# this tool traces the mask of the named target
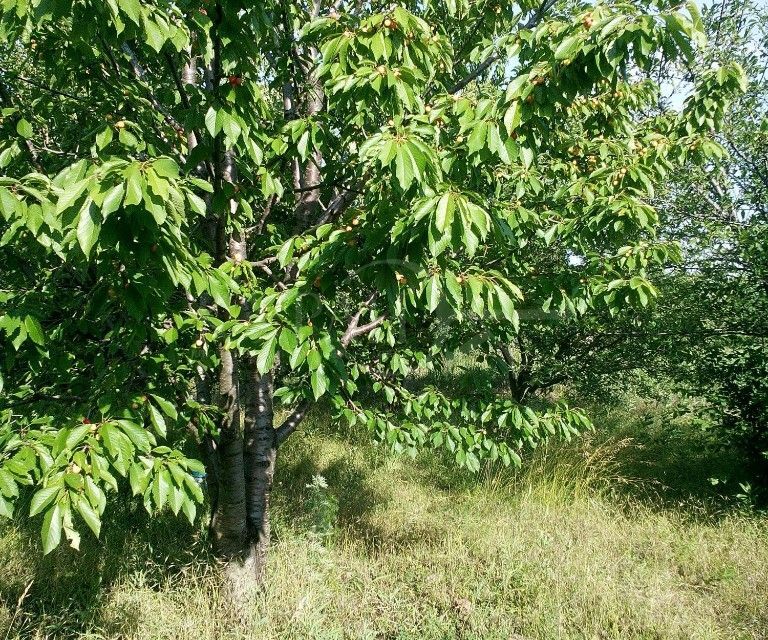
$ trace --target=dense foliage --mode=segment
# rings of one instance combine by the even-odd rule
[[[584,413],[562,404],[533,408],[514,374],[512,395],[481,387],[469,395],[421,385],[413,373],[430,369],[439,356],[468,343],[501,355],[510,372],[525,354],[531,326],[561,325],[564,319],[593,322],[645,308],[657,295],[648,271],[679,251],[657,233],[656,186],[678,167],[721,160],[725,151],[712,136],[722,122],[728,98],[745,83],[740,66],[730,63],[692,73],[689,95],[680,109],[659,108],[659,86],[649,76],[659,58],[692,64],[704,44],[703,24],[695,5],[669,6],[663,2],[623,3],[414,1],[383,8],[371,3],[121,0],[4,1],[0,23],[0,82],[3,104],[0,193],[0,338],[4,342],[0,368],[0,513],[43,514],[43,548],[50,552],[64,535],[76,547],[82,521],[98,535],[109,492],[129,487],[152,513],[168,507],[193,519],[204,495],[195,481],[205,457],[218,550],[260,565],[269,535],[267,508],[277,446],[294,431],[313,403],[326,396],[341,419],[362,423],[396,451],[412,453],[425,446],[449,449],[458,464],[477,470],[483,460],[519,463],[521,448],[551,434],[570,435],[590,426]],[[293,410],[281,425],[273,425],[272,393]],[[26,486],[34,488],[30,505],[23,501]]]
[[[747,91],[729,107],[719,139],[729,154],[712,166],[675,176],[662,208],[667,211],[663,225],[667,236],[679,242],[684,250],[680,267],[665,275],[662,286],[668,303],[659,307],[657,314],[676,338],[672,368],[682,387],[707,399],[717,425],[728,440],[743,447],[762,466],[764,475],[768,469],[768,388],[766,384],[768,318],[768,249],[764,240],[767,227],[768,164],[768,13],[758,6],[725,3],[712,8],[705,17],[714,46],[700,64],[737,60],[745,69],[750,80]]]

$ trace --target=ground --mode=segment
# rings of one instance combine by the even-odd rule
[[[467,639],[768,639],[768,516],[752,507],[733,479],[740,471],[738,456],[708,447],[693,427],[653,417],[649,409],[638,404],[625,413],[632,416],[632,429],[616,428],[621,421],[603,415],[596,433],[569,444],[547,446],[529,455],[519,472],[485,468],[478,476],[456,471],[433,454],[414,459],[391,457],[361,434],[344,437],[321,414],[281,452],[275,498],[275,540],[269,565],[268,588],[243,621],[223,623],[214,567],[207,555],[203,532],[171,517],[151,522],[134,506],[125,504],[99,544],[87,542],[80,553],[62,550],[40,561],[33,532],[18,522],[0,528],[0,638],[159,638],[200,640],[234,638]],[[710,477],[728,480],[713,487]]]

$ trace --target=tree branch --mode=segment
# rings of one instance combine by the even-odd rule
[[[1,73],[11,78],[19,80],[37,88],[48,92],[52,94],[57,95],[75,100],[79,102],[88,102],[87,98],[52,88],[30,78],[25,77],[20,74],[10,72],[0,66],[0,73]]]
[[[378,292],[372,294],[357,313],[353,315],[348,324],[347,330],[341,339],[341,343],[345,348],[357,337],[368,333],[383,323],[386,318],[386,314],[364,325],[359,325],[360,318],[365,311],[378,296]],[[280,426],[276,428],[276,442],[278,447],[296,430],[305,417],[312,404],[309,400],[303,400],[292,413]]]
[[[298,427],[305,417],[311,406],[310,401],[304,399],[293,412],[276,430],[275,436],[276,444],[279,447]]]
[[[277,195],[273,194],[269,199],[264,209],[260,218],[259,222],[254,229],[257,235],[261,235],[263,231],[267,219],[271,213],[272,209],[277,201]]]
[[[378,297],[378,292],[374,292],[366,301],[357,312],[353,315],[348,323],[347,328],[340,341],[345,348],[357,337],[369,333],[382,324],[386,319],[386,314],[383,315],[364,325],[358,325],[363,314]]]
[[[501,55],[498,53],[494,53],[487,58],[473,71],[471,72],[448,89],[448,94],[454,94],[460,91],[477,78],[496,62],[501,59]]]
[[[454,94],[461,90],[484,73],[490,67],[502,58],[501,53],[493,53],[488,56],[478,67],[456,83],[446,91],[450,94]],[[545,13],[555,5],[556,0],[544,0],[536,12],[527,23],[522,26],[526,29],[531,29],[538,25]]]
[[[159,101],[152,91],[146,79],[146,72],[141,65],[132,49],[127,43],[123,43],[122,48],[123,52],[127,55],[131,64],[136,79],[144,85],[151,104],[163,117],[166,122],[177,132],[183,133],[184,129],[181,125]]]
[[[758,165],[748,159],[737,147],[734,143],[728,140],[728,145],[734,154],[738,156],[740,160],[748,165],[754,172],[766,188],[768,188],[768,174],[765,174]]]

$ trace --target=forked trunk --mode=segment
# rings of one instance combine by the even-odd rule
[[[259,376],[254,360],[239,357],[222,347],[219,352],[219,400],[222,411],[220,432],[214,459],[216,487],[211,489],[211,497],[217,497],[211,524],[211,532],[215,550],[224,563],[225,603],[235,617],[247,615],[252,597],[262,583],[269,537],[269,501],[276,454],[276,439],[273,423],[271,375]],[[223,214],[218,217],[211,239],[214,245],[218,265],[230,260],[241,262],[248,260],[247,235],[231,230],[231,222],[238,208],[238,201],[231,198],[229,215]],[[215,179],[215,190],[221,194],[227,185],[236,185],[237,171],[234,151],[226,148],[222,136],[213,136],[213,167],[208,170]],[[222,42],[219,30],[223,17],[221,3],[216,5],[212,32],[213,54],[208,72],[212,81],[209,88],[216,92],[223,76],[222,57]],[[190,62],[185,72],[191,80],[194,76],[194,62]],[[241,406],[245,409],[244,421],[241,416]]]
[[[263,584],[270,535],[269,506],[277,449],[276,432],[273,426],[273,384],[271,374],[259,375],[254,359],[243,359],[239,366],[230,352],[222,351],[220,391],[222,398],[226,398],[225,385],[230,384],[230,397],[237,397],[239,401],[226,407],[217,451],[218,473],[218,501],[212,523],[212,530],[215,550],[224,563],[226,598],[233,613],[238,616],[243,616],[252,597]],[[239,406],[241,401],[244,409],[243,429],[241,431]]]

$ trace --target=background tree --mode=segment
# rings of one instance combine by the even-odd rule
[[[578,3],[409,2],[382,8],[369,2],[164,2],[68,0],[54,3],[6,0],[0,22],[3,123],[1,205],[0,329],[3,336],[0,513],[10,516],[32,486],[29,515],[42,514],[43,549],[52,551],[63,535],[76,547],[82,522],[98,535],[109,492],[130,487],[151,514],[169,507],[193,520],[203,495],[195,479],[205,452],[215,548],[224,559],[235,600],[261,578],[269,537],[269,498],[278,446],[296,430],[310,406],[326,396],[340,418],[364,425],[396,451],[414,454],[421,446],[448,448],[458,463],[476,471],[484,459],[517,464],[522,446],[557,432],[566,437],[590,425],[585,415],[562,404],[538,410],[488,389],[454,397],[448,390],[419,386],[412,373],[429,367],[446,345],[435,321],[452,318],[451,342],[481,333],[488,344],[507,345],[517,334],[522,304],[576,316],[589,310],[644,306],[656,294],[645,271],[666,254],[654,241],[653,185],[680,163],[723,155],[708,135],[721,121],[725,99],[744,82],[738,65],[696,74],[696,86],[681,111],[650,112],[659,90],[643,73],[659,55],[691,61],[703,39],[698,11],[642,2],[590,6]],[[285,421],[274,422],[274,397],[290,407]],[[539,272],[531,254],[556,267]]]
[[[729,155],[705,167],[675,173],[659,208],[664,212],[662,223],[665,236],[682,245],[682,260],[675,268],[660,275],[659,284],[666,302],[657,310],[657,321],[667,327],[668,337],[660,347],[674,354],[668,369],[686,391],[706,398],[725,440],[741,445],[765,475],[768,446],[765,375],[768,328],[766,324],[766,264],[765,241],[768,183],[768,86],[765,75],[768,68],[768,14],[761,6],[724,1],[709,8],[704,17],[713,46],[698,64],[705,66],[736,61],[745,68],[749,82],[747,91],[732,103],[726,114],[723,132],[717,136]]]

